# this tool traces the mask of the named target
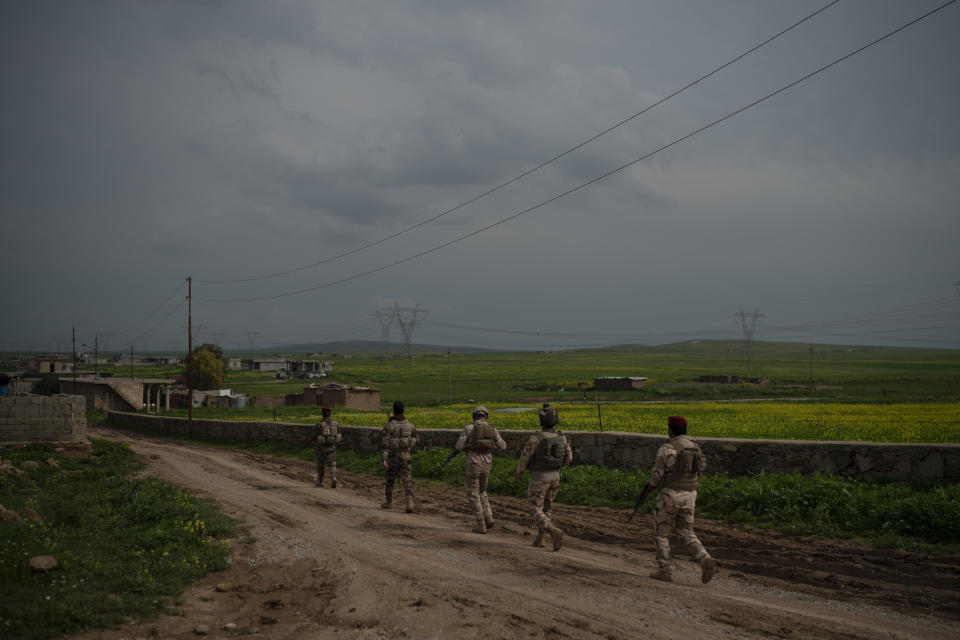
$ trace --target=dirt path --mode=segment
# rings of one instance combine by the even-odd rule
[[[683,557],[672,585],[649,579],[654,563],[647,516],[629,526],[620,510],[557,505],[554,519],[568,533],[560,553],[532,547],[523,500],[494,497],[497,526],[486,536],[471,534],[463,493],[450,487],[418,487],[418,514],[379,509],[381,485],[377,478],[343,473],[338,490],[313,488],[312,464],[92,428],[92,436],[128,441],[154,473],[219,502],[225,512],[245,519],[256,542],[236,543],[231,570],[211,575],[185,592],[181,615],[75,638],[195,637],[197,625],[208,625],[210,637],[225,637],[254,630],[269,638],[575,638],[611,640],[633,638],[913,638],[925,640],[960,637],[960,556],[934,557],[791,537],[703,520],[697,530],[719,563],[718,575],[710,585],[700,585],[698,567]],[[215,592],[214,584],[231,582],[228,592]],[[221,630],[228,622],[238,625],[235,632]]]

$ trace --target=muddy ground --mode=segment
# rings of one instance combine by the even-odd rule
[[[595,638],[607,640],[635,638],[913,638],[925,640],[960,637],[960,556],[939,556],[875,549],[848,543],[787,536],[772,531],[699,519],[697,533],[718,561],[718,574],[708,586],[700,583],[698,566],[679,553],[675,583],[661,583],[647,577],[655,566],[649,516],[639,516],[629,525],[624,510],[556,505],[553,517],[567,535],[561,552],[531,547],[531,530],[524,500],[493,496],[497,524],[488,535],[471,534],[464,493],[452,487],[417,484],[417,513],[379,508],[383,486],[378,478],[341,472],[339,489],[314,488],[312,464],[93,428],[92,436],[128,441],[153,473],[217,501],[226,513],[244,519],[252,537],[234,542],[231,569],[212,574],[184,592],[180,614],[75,637],[79,640],[133,638],[197,638],[206,626],[207,637],[328,638]]]

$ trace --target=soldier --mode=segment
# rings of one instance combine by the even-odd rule
[[[506,444],[496,428],[487,423],[488,411],[484,406],[477,406],[472,413],[473,422],[465,426],[455,446],[457,452],[467,449],[464,479],[466,493],[476,519],[472,532],[484,534],[495,524],[487,492],[487,486],[492,465],[492,452],[494,448],[506,449]]]
[[[336,488],[336,445],[342,437],[339,431],[339,423],[331,418],[331,409],[327,407],[321,408],[322,420],[316,424],[315,441],[317,472],[316,486],[321,487],[323,482],[325,467],[329,468],[330,472],[331,488]]]
[[[530,437],[525,446],[519,459],[513,482],[518,482],[524,470],[528,467],[531,471],[528,488],[528,499],[538,530],[533,546],[542,547],[545,532],[551,536],[554,552],[561,548],[563,532],[551,523],[551,507],[559,488],[560,468],[570,464],[572,460],[572,450],[566,437],[559,431],[553,428],[559,423],[557,410],[545,404],[539,415],[541,432]]]
[[[675,532],[689,552],[701,566],[701,582],[706,584],[712,579],[716,564],[693,531],[695,503],[701,475],[706,467],[706,459],[698,445],[687,437],[687,422],[682,416],[671,416],[667,419],[669,440],[658,449],[650,479],[644,489],[648,491],[661,487],[653,513],[658,569],[650,575],[653,579],[672,582],[672,568],[669,535]]]
[[[385,485],[385,500],[380,506],[385,509],[389,509],[392,505],[393,487],[398,476],[402,479],[406,496],[406,513],[414,512],[413,487],[411,475],[411,451],[418,441],[418,436],[414,425],[404,418],[404,403],[396,400],[393,404],[393,414],[381,433],[381,443],[382,463],[386,472]]]

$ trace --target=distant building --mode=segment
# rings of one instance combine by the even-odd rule
[[[284,403],[289,406],[297,405],[339,407],[367,410],[378,410],[380,406],[380,390],[372,387],[355,387],[333,383],[320,386],[314,385],[304,388],[302,393],[296,394],[286,394]]]
[[[273,371],[286,370],[288,367],[288,361],[284,358],[277,358],[273,359],[241,359],[240,369],[244,371]]]
[[[644,387],[648,378],[644,377],[628,376],[606,376],[602,377],[598,377],[594,379],[594,389],[598,391],[632,390]]]
[[[39,360],[37,363],[37,371],[41,373],[58,373],[71,372],[72,370],[71,364],[60,360]]]

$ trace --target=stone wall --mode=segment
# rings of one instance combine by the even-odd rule
[[[960,482],[960,444],[905,444],[701,438],[694,437],[708,458],[708,474],[724,472],[734,476],[760,472],[779,473],[820,471],[858,479],[883,478],[902,481],[925,478]],[[614,432],[565,432],[574,450],[574,464],[586,464],[628,470],[651,468],[658,447],[667,440],[661,435]],[[242,422],[195,419],[193,432],[198,435],[247,440],[275,440],[306,443],[312,441],[314,425],[277,422]],[[171,433],[186,434],[188,429],[187,419],[109,412],[110,419],[119,423],[161,429]],[[341,426],[343,440],[340,446],[353,450],[374,451],[379,448],[379,427]],[[460,433],[459,429],[418,429],[421,441],[419,448],[453,447]],[[505,455],[517,457],[531,431],[500,431],[508,446]]]
[[[22,395],[0,397],[0,442],[7,443],[36,442],[74,442],[86,440],[87,428],[85,409],[85,399],[81,396],[62,395],[48,396],[21,394]]]

